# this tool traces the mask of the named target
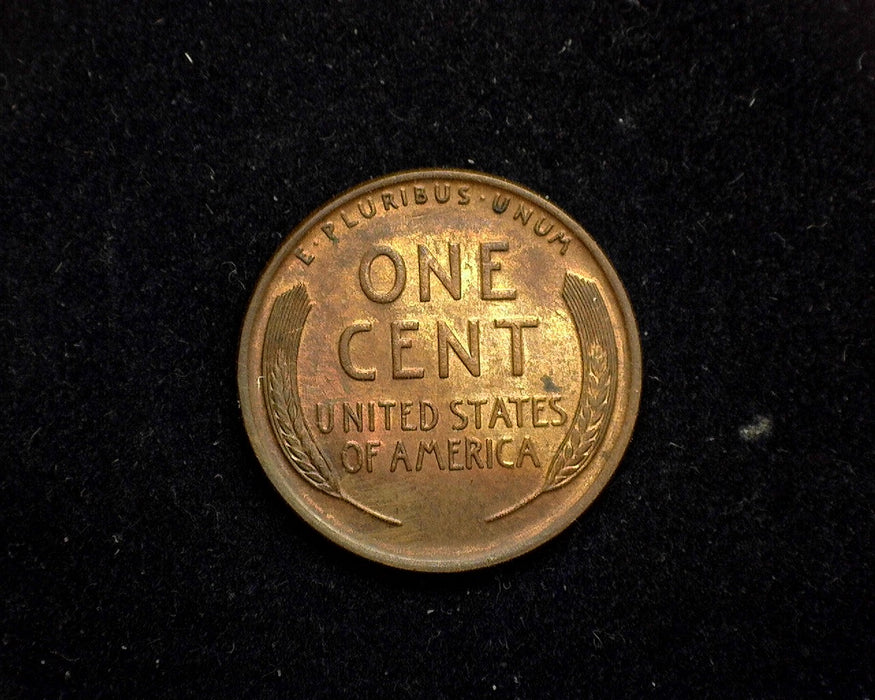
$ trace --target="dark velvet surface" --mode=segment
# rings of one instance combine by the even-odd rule
[[[331,697],[815,696],[872,697],[873,438],[872,399],[875,22],[870,2],[649,3],[644,1],[484,7],[473,3],[227,5],[220,3],[3,4],[0,148],[2,223],[2,404],[0,688],[4,697],[300,696]],[[237,405],[235,366],[240,324],[259,273],[286,232],[325,200],[363,180],[402,168],[467,167],[507,177],[543,193],[584,224],[612,260],[627,288],[640,325],[644,357],[643,398],[636,431],[620,470],[592,508],[556,540],[509,564],[464,575],[416,575],[365,562],[313,532],[273,490],[250,449]]]

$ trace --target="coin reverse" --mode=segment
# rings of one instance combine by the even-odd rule
[[[458,170],[419,170],[386,176],[355,187],[314,212],[285,239],[260,278],[246,314],[239,353],[238,384],[245,425],[257,457],[275,487],[304,520],[337,543],[358,554],[395,567],[425,571],[459,571],[492,565],[528,551],[561,532],[587,508],[612,476],[629,441],[640,401],[641,359],[638,332],[629,299],[610,262],[583,228],[555,205],[523,187],[494,176]]]

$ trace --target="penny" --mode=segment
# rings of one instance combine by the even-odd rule
[[[337,543],[365,557],[400,568],[427,571],[456,571],[488,566],[526,552],[561,532],[586,509],[610,479],[630,439],[639,403],[641,372],[640,342],[630,303],[614,268],[584,229],[556,206],[523,187],[490,175],[454,170],[423,170],[390,175],[361,185],[337,197],[310,216],[285,239],[258,282],[245,319],[239,355],[238,378],[242,412],[255,453],[278,491],[308,523]]]

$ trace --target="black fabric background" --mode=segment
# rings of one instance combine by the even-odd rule
[[[2,225],[2,617],[0,689],[5,697],[118,696],[491,697],[872,696],[873,447],[872,394],[875,23],[871,2],[646,3],[642,1],[493,5],[447,2],[300,4],[115,3],[39,8],[26,1],[2,3]],[[504,176],[545,194],[585,225],[613,262],[630,294],[641,329],[645,377],[638,426],[620,469],[592,508],[564,533],[532,554],[493,569],[461,575],[418,575],[389,569],[351,556],[311,530],[273,490],[250,449],[237,405],[235,366],[240,325],[257,277],[286,232],[325,200],[366,179],[404,168],[465,167]],[[747,441],[740,431],[762,416],[772,431]]]

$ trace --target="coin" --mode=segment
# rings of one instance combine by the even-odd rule
[[[613,474],[630,438],[640,401],[641,361],[637,327],[626,292],[607,258],[580,225],[546,199],[520,186],[494,176],[458,170],[419,170],[386,176],[353,188],[314,212],[285,239],[258,282],[244,321],[238,367],[239,396],[247,432],[265,472],[286,501],[312,526],[350,551],[392,566],[420,571],[459,571],[491,565],[526,552],[561,532],[588,507]]]

